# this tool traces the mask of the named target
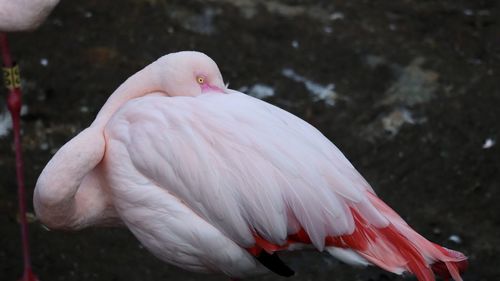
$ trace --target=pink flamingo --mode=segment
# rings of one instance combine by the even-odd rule
[[[400,216],[377,197],[370,186],[336,147],[317,130],[301,119],[279,108],[226,87],[216,63],[204,54],[196,52],[180,52],[164,56],[129,78],[108,99],[92,124],[62,147],[46,166],[38,180],[34,197],[35,209],[40,219],[50,228],[77,229],[93,225],[126,225],[147,249],[164,261],[192,271],[203,272],[221,272],[235,279],[270,271],[288,277],[294,272],[275,254],[281,251],[307,249],[325,251],[347,263],[361,265],[373,264],[393,273],[412,272],[420,281],[434,280],[434,272],[444,277],[462,281],[460,274],[467,265],[466,256],[430,242],[411,229]]]

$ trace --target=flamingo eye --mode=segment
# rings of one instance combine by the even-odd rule
[[[203,84],[205,81],[204,77],[197,77],[197,81],[199,84]]]

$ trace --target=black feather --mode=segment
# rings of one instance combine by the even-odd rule
[[[279,257],[276,253],[270,254],[265,251],[261,251],[261,252],[256,258],[260,263],[273,272],[281,276],[288,277],[292,276],[295,274],[293,270],[288,267]]]

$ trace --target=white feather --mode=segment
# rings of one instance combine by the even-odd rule
[[[345,263],[355,266],[367,266],[372,264],[368,262],[368,261],[354,251],[350,249],[346,248],[330,247],[326,247],[327,252],[338,259]]]

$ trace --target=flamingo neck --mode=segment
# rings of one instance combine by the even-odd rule
[[[162,92],[162,88],[156,77],[157,76],[153,68],[154,67],[154,63],[146,67],[129,78],[115,90],[105,103],[91,125],[91,127],[95,127],[103,130],[105,126],[116,111],[128,101],[132,99],[146,95],[153,92]]]

